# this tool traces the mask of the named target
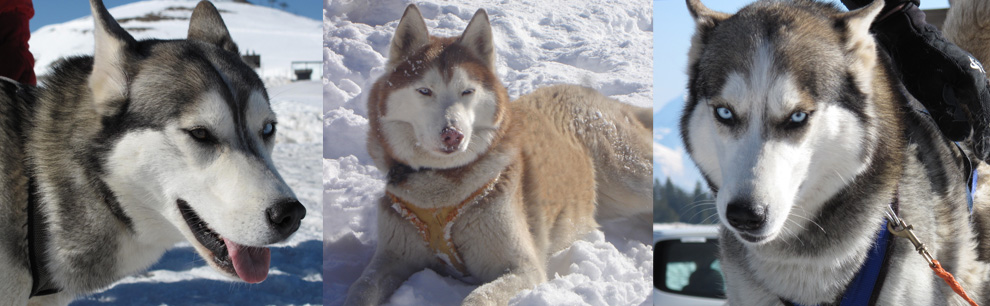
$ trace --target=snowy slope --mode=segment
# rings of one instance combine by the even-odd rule
[[[231,282],[204,262],[187,243],[182,243],[165,254],[161,260],[144,273],[128,277],[112,285],[102,292],[80,298],[70,305],[178,305],[199,304],[222,305],[255,305],[264,304],[293,305],[320,304],[323,218],[321,204],[321,190],[319,178],[321,147],[322,85],[319,81],[289,83],[289,62],[293,60],[320,60],[320,22],[269,8],[222,2],[217,4],[234,40],[242,50],[253,50],[262,55],[262,67],[259,71],[267,83],[271,104],[279,123],[273,158],[280,173],[307,209],[307,214],[297,232],[287,241],[272,248],[270,273],[267,280],[257,285]],[[145,1],[111,8],[110,12],[138,39],[147,38],[175,39],[186,37],[188,18],[197,1]],[[92,54],[92,18],[84,17],[64,23],[42,27],[31,35],[31,50],[37,59],[36,72],[45,74],[48,64],[61,57],[78,54]],[[159,21],[125,20],[131,17],[161,16]]]
[[[652,7],[649,1],[567,1],[561,0],[494,2],[485,0],[437,1],[331,1],[325,1],[324,24],[324,216],[324,302],[329,305],[341,305],[351,283],[355,281],[370,259],[376,243],[374,201],[383,194],[383,176],[373,165],[365,150],[367,128],[366,90],[383,71],[392,34],[406,5],[417,3],[433,35],[448,36],[459,35],[477,9],[485,8],[490,16],[496,42],[498,74],[506,85],[512,98],[549,84],[571,83],[589,86],[623,102],[648,107],[652,102]],[[613,224],[603,224],[603,230],[590,233],[571,247],[553,256],[549,263],[550,281],[520,293],[511,303],[518,305],[647,305],[652,291],[653,251],[648,227],[631,229],[620,221]],[[389,302],[393,305],[457,305],[475,286],[425,270],[415,274],[400,287]]]
[[[213,1],[242,53],[249,51],[260,54],[262,60],[260,74],[264,79],[277,78],[291,79],[290,61],[321,61],[319,50],[322,42],[319,32],[322,28],[319,21],[314,20],[271,8],[238,3]],[[199,1],[185,0],[159,0],[138,2],[110,8],[109,12],[119,21],[122,27],[138,40],[150,38],[169,39],[186,38],[190,14]],[[39,76],[45,73],[51,63],[65,56],[93,54],[93,18],[83,17],[68,22],[41,27],[30,35],[30,50],[36,58],[35,71]]]

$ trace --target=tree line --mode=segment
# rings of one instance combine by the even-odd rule
[[[697,181],[693,192],[688,192],[673,184],[668,177],[662,185],[658,179],[655,179],[653,184],[654,218],[654,223],[659,223],[680,222],[694,224],[714,224],[718,222],[716,209],[714,203],[714,199],[707,190],[703,188],[701,183]]]

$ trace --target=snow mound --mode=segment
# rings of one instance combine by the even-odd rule
[[[639,243],[625,252],[621,252],[612,244],[605,239],[605,235],[599,230],[586,235],[583,239],[576,242],[571,247],[552,256],[549,261],[549,273],[556,275],[551,281],[538,285],[535,289],[525,291],[512,300],[511,304],[522,305],[575,305],[580,304],[603,305],[633,305],[645,303],[643,294],[652,292],[653,251],[650,246]]]
[[[394,306],[443,305],[459,305],[464,298],[474,289],[474,286],[468,285],[458,281],[440,275],[432,270],[426,269],[411,276],[405,285],[396,290],[391,299],[386,305]]]
[[[229,30],[230,34],[242,53],[251,52],[261,55],[261,67],[258,72],[263,79],[292,79],[291,61],[317,61],[321,59],[319,52],[322,40],[319,34],[322,26],[319,21],[264,6],[230,2],[214,2]],[[112,16],[136,39],[181,39],[186,37],[189,24],[189,18],[198,1],[157,0],[136,2],[108,9]],[[36,61],[34,70],[38,76],[48,73],[50,64],[61,58],[76,55],[89,55],[93,53],[93,18],[89,16],[62,23],[41,27],[32,33],[29,44]]]
[[[576,2],[562,0],[494,2],[482,0],[445,1],[440,3],[419,0],[387,1],[324,1],[324,105],[324,231],[324,304],[342,305],[349,287],[359,276],[374,253],[377,201],[383,194],[385,181],[365,151],[367,127],[367,91],[384,70],[391,38],[405,7],[412,2],[418,5],[432,34],[438,36],[459,36],[477,9],[486,9],[491,19],[496,43],[497,73],[514,99],[539,87],[563,83],[588,86],[622,102],[645,107],[652,106],[652,7],[643,3],[611,2],[600,0]],[[512,305],[647,305],[652,291],[653,251],[647,224],[630,229],[629,219],[616,223],[603,223],[602,231],[594,231],[550,259],[549,281],[519,294],[512,301]],[[476,287],[425,269],[413,275],[392,296],[389,305],[456,305]]]
[[[514,2],[497,4],[476,0],[460,4],[405,0],[370,3],[359,1],[332,1],[325,10],[324,47],[324,71],[326,100],[333,106],[353,109],[362,116],[366,115],[364,91],[382,72],[387,58],[390,39],[407,4],[414,3],[418,6],[433,36],[459,36],[477,9],[484,8],[490,16],[496,45],[496,67],[512,98],[531,92],[538,87],[564,83],[588,86],[621,101],[644,107],[652,106],[652,6],[639,3],[610,3],[606,1],[585,1],[578,3],[563,0]]]

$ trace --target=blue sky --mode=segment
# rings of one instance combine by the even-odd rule
[[[693,189],[694,183],[701,180],[696,168],[685,153],[677,130],[676,121],[679,116],[681,102],[686,91],[686,69],[687,53],[694,30],[694,25],[686,6],[686,0],[654,0],[654,129],[655,137],[654,154],[655,158],[654,175],[662,180],[669,176],[674,183],[685,188]],[[714,10],[733,14],[752,0],[703,0],[704,4]],[[921,9],[948,8],[948,0],[922,0]]]
[[[34,0],[35,16],[30,22],[30,28],[32,32],[45,25],[60,23],[90,15],[90,11],[88,1],[76,0]],[[299,15],[322,21],[322,2],[315,0],[280,0],[280,2],[286,2],[288,5],[287,11]],[[110,8],[134,2],[138,2],[138,0],[103,0],[104,4]],[[267,4],[267,0],[251,0],[251,2],[258,3]]]

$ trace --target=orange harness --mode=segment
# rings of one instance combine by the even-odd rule
[[[498,174],[494,179],[471,194],[457,205],[434,208],[423,208],[401,198],[390,192],[386,192],[392,203],[392,208],[416,227],[422,239],[428,243],[428,247],[433,250],[438,259],[452,267],[463,276],[468,276],[467,271],[453,241],[451,232],[453,224],[462,211],[485,196],[491,191],[498,180]]]

